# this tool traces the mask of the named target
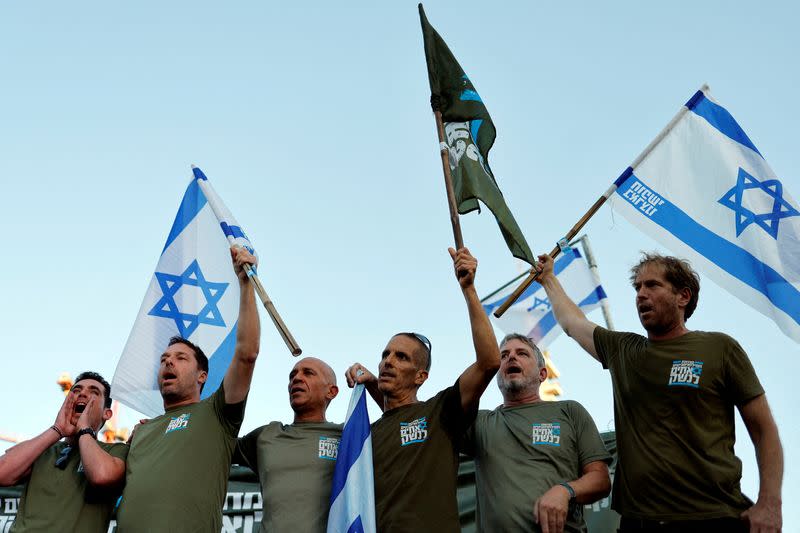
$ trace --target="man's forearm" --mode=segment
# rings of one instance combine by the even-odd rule
[[[584,314],[581,310],[569,297],[566,293],[557,277],[553,274],[546,277],[540,281],[546,292],[549,301],[552,307],[553,313],[558,323],[565,332],[570,335],[569,326],[576,320],[585,318]]]
[[[254,284],[248,277],[247,280],[240,283],[240,301],[238,322],[237,329],[236,355],[248,362],[254,363],[259,351],[260,345],[260,321],[256,306],[254,290]]]
[[[776,426],[773,425],[762,433],[758,442],[754,443],[759,471],[760,482],[758,500],[765,500],[781,503],[781,490],[783,477],[784,463],[783,451]]]
[[[487,314],[484,310],[476,291],[473,285],[464,290],[464,295],[467,305],[477,365],[483,370],[494,374],[499,367],[500,363],[498,344],[492,327]]]
[[[125,464],[121,459],[114,457],[101,448],[96,438],[89,434],[80,435],[78,444],[85,473],[90,483],[97,486],[106,486],[115,485],[121,482],[125,474]]]
[[[578,479],[568,482],[576,494],[576,501],[581,504],[591,504],[607,496],[611,490],[610,480],[607,468],[588,471]]]
[[[61,439],[61,435],[51,427],[46,430],[36,437],[20,443],[8,449],[0,458],[0,486],[9,486],[18,483],[30,469],[35,461],[42,453]]]

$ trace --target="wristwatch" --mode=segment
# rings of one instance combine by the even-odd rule
[[[97,437],[95,430],[90,427],[85,427],[77,432],[77,439],[80,439],[81,436],[87,434],[91,435],[95,440]],[[573,494],[574,496],[574,491]]]
[[[562,482],[558,484],[562,486],[568,491],[569,495],[569,501],[570,503],[574,502],[576,498],[576,494],[573,488],[566,482]]]

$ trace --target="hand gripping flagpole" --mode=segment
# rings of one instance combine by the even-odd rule
[[[617,189],[632,173],[634,168],[638,166],[675,126],[688,110],[688,106],[684,105],[658,135],[617,179],[589,209],[559,242],[549,254],[554,259],[568,244],[590,219]],[[508,297],[504,303],[495,310],[494,316],[499,318],[509,309],[531,284],[538,279],[540,272],[533,267],[528,276],[518,288]],[[699,90],[703,92],[708,91],[708,85],[704,84]]]
[[[252,281],[256,292],[261,300],[263,305],[271,319],[293,356],[299,356],[302,352],[302,350],[285,324],[267,293],[255,271],[249,264],[245,264],[244,267],[245,272]],[[207,180],[202,180],[208,188],[202,187],[211,208],[220,223],[227,226],[226,220],[233,222],[233,217],[210,186]],[[226,231],[226,238],[231,246],[242,246],[241,242],[237,241],[237,237]],[[192,165],[193,173],[198,168]]]

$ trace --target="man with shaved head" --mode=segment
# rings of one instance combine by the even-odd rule
[[[248,466],[258,473],[262,489],[263,509],[261,531],[289,531],[326,532],[333,472],[343,425],[326,421],[326,409],[338,392],[335,374],[329,365],[317,358],[307,357],[297,362],[289,374],[288,392],[290,404],[294,413],[293,423],[287,425],[280,422],[272,422],[257,429],[239,439],[234,461]]]

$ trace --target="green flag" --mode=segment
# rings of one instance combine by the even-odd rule
[[[431,104],[434,110],[441,112],[449,151],[450,165],[458,211],[461,215],[477,209],[481,211],[477,200],[482,201],[494,214],[507,245],[513,255],[533,265],[536,260],[506,203],[488,164],[488,153],[495,140],[496,131],[488,112],[474,87],[441,37],[428,22],[421,3],[419,7],[431,93]]]

